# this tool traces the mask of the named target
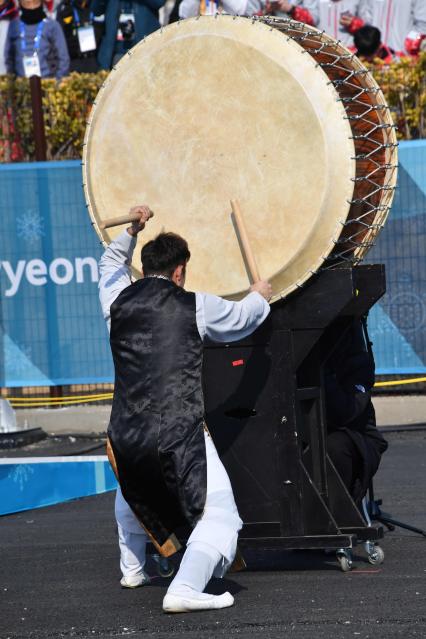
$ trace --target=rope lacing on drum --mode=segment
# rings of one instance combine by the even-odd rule
[[[345,225],[348,225],[353,222],[359,222],[360,224],[364,224],[370,228],[376,228],[381,226],[381,222],[377,222],[369,223],[363,222],[363,218],[367,217],[368,216],[372,213],[380,212],[385,210],[388,208],[384,205],[381,205],[377,207],[371,207],[371,210],[363,214],[354,220],[352,220],[349,222],[345,222]]]
[[[367,241],[358,239],[355,235],[352,240],[352,238],[346,240],[346,245],[352,246],[352,248],[369,248],[372,244],[372,240]],[[346,255],[350,252],[349,248],[345,248],[345,249],[341,251],[341,256]]]
[[[323,42],[319,48],[314,50],[309,51],[313,54],[317,54],[316,55],[323,52],[327,45],[326,42]],[[319,63],[316,65],[319,66]],[[327,53],[326,50],[325,53]]]
[[[259,18],[262,22],[280,30],[287,38],[296,41],[304,52],[310,53],[316,67],[320,67],[328,76],[327,84],[336,90],[336,101],[341,103],[345,111],[344,119],[350,127],[350,139],[355,147],[351,158],[355,163],[355,177],[351,178],[353,186],[352,199],[347,200],[348,211],[344,212],[345,221],[340,222],[342,230],[338,239],[333,240],[334,247],[329,256],[323,258],[323,268],[328,269],[347,263],[358,264],[368,249],[374,245],[374,236],[383,225],[388,213],[391,195],[395,188],[396,161],[392,162],[392,150],[397,146],[394,131],[395,125],[390,118],[390,111],[381,95],[381,90],[370,76],[369,71],[358,62],[355,55],[347,51],[340,42],[333,39],[323,31],[319,32],[305,25],[278,18]]]
[[[371,160],[372,156],[377,153],[383,149],[390,148],[395,148],[399,145],[391,143],[386,143],[388,144],[382,144],[378,146],[374,149],[372,150],[368,153],[363,153],[357,154],[351,159],[358,160],[364,160],[369,159],[367,160],[375,161],[376,160]],[[395,167],[397,166],[396,164]]]
[[[370,172],[370,173],[365,176],[358,177],[352,178],[351,177],[352,181],[356,181],[368,179],[375,175],[376,173],[380,172],[394,168],[395,165],[389,164],[380,164],[376,162],[373,163],[376,164],[376,168]]]
[[[372,87],[370,88],[360,89],[357,95],[353,96],[347,96],[340,97],[335,101],[340,101],[344,103],[350,102],[352,103],[365,104],[361,102],[363,101],[358,100],[362,95],[367,94],[376,94],[381,91],[379,87]]]
[[[389,109],[388,108],[385,104],[367,105],[361,100],[357,98],[352,100],[352,104],[356,105],[357,106],[363,107],[367,110],[361,115],[364,115],[370,112],[375,112],[386,111]],[[388,127],[393,126],[389,123],[386,123]]]
[[[323,265],[321,270],[329,270],[337,267],[343,263],[349,263],[353,265],[357,265],[361,262],[361,258],[352,255],[352,249],[348,250],[348,251],[337,254],[337,255],[333,252],[331,256],[326,257]],[[350,252],[350,257],[346,257],[346,253]],[[329,265],[327,265],[327,262],[333,262]]]
[[[377,229],[381,228],[382,225],[378,223],[376,223],[370,224],[361,220],[358,220],[358,223],[365,228],[375,230],[373,229]],[[355,237],[361,233],[361,231],[357,231],[356,233],[349,237],[351,238],[348,239],[351,239]]]
[[[387,128],[380,125],[378,125],[372,130],[364,134],[350,136],[349,139],[356,140],[367,140],[374,144],[377,144],[379,148],[385,148],[385,145],[384,145],[377,141],[371,138],[371,134],[376,130],[383,128]]]
[[[336,245],[342,244],[355,246],[361,248],[367,247],[371,245],[371,241],[357,238],[360,234],[365,232],[360,230],[358,232],[353,234],[352,236],[346,237],[344,241],[340,239],[336,240]],[[345,248],[340,252],[339,256],[345,255],[349,253],[349,248]],[[372,228],[367,226],[366,228]]]
[[[308,40],[314,35],[317,35],[313,32],[305,32],[301,34],[303,35],[291,36],[289,36],[290,38],[291,39],[298,42],[304,42]]]
[[[382,129],[386,129],[389,127],[385,124],[376,124],[364,118],[361,118],[360,121],[367,125],[371,125],[371,126],[370,130],[365,132],[362,136],[352,136],[351,139],[363,139],[368,138],[377,131]],[[381,146],[383,145],[379,143],[380,147]]]
[[[365,105],[360,101],[354,101],[352,102],[357,104],[362,105],[366,107],[364,112],[359,114],[349,115],[345,118],[353,121],[364,119],[363,118],[370,113],[380,111],[383,109],[384,105]],[[388,123],[383,124],[387,127],[391,126]]]

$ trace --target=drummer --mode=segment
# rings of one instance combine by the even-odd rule
[[[135,587],[148,583],[149,579],[144,571],[147,533],[158,550],[166,557],[179,549],[179,544],[173,533],[178,525],[189,524],[192,529],[180,567],[163,600],[163,611],[180,612],[228,607],[234,603],[231,593],[216,596],[203,592],[212,575],[222,577],[235,558],[238,533],[242,525],[234,500],[231,484],[210,436],[204,426],[201,375],[203,341],[206,337],[219,342],[235,341],[251,334],[269,315],[270,284],[264,280],[252,285],[249,294],[239,302],[231,302],[210,294],[185,292],[184,288],[187,265],[190,255],[186,241],[173,233],[162,233],[142,248],[143,279],[131,284],[130,266],[137,236],[153,214],[147,206],[138,206],[130,211],[141,217],[109,245],[100,261],[100,299],[104,316],[111,330],[111,345],[115,366],[115,392],[108,434],[117,467],[120,486],[115,500],[121,554],[122,586]]]

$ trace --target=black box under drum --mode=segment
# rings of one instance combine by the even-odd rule
[[[373,540],[381,536],[381,529],[368,527],[327,456],[322,368],[332,349],[354,320],[364,315],[385,292],[384,267],[379,264],[323,271],[287,299],[272,305],[271,314],[262,326],[246,340],[229,344],[206,344],[204,356],[204,387],[207,424],[230,477],[240,515],[245,524],[239,536],[241,545],[288,548],[333,548],[350,547],[358,540]]]

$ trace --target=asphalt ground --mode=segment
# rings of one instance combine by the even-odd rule
[[[4,458],[45,457],[92,455],[106,455],[106,434],[99,433],[90,435],[72,434],[64,434],[47,436],[43,439],[26,445],[9,448],[0,449],[0,456]],[[12,439],[12,435],[8,436]]]
[[[178,615],[165,615],[160,608],[168,581],[155,576],[150,586],[131,591],[120,588],[117,543],[113,514],[113,494],[109,493],[56,506],[0,518],[1,571],[0,576],[0,639],[76,637],[82,639],[123,637],[209,639],[215,637],[250,639],[306,638],[327,639],[416,637],[424,639],[426,635],[426,538],[400,529],[387,533],[381,544],[386,556],[383,566],[374,567],[367,562],[361,548],[355,550],[355,569],[343,574],[334,558],[321,552],[251,552],[245,555],[250,569],[221,581],[213,579],[208,589],[216,594],[229,589],[236,597],[235,607],[229,609]],[[389,434],[390,447],[384,458],[375,483],[376,495],[383,499],[383,510],[388,511],[396,518],[426,529],[425,487],[426,483],[426,430]],[[156,575],[151,558],[147,570]]]

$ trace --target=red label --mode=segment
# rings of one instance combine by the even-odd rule
[[[232,366],[237,367],[235,366],[240,366],[244,364],[244,360],[242,359],[238,359],[240,360],[235,360],[232,362]]]

